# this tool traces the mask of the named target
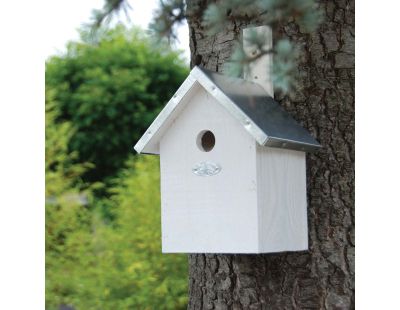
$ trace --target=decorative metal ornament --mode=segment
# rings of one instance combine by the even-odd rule
[[[205,161],[206,162],[202,162],[198,163],[193,167],[192,172],[197,175],[200,176],[212,176],[218,174],[221,170],[222,169],[220,165],[216,163]]]

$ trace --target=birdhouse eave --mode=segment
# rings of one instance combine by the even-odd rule
[[[159,154],[159,141],[173,120],[177,115],[190,100],[185,100],[185,96],[190,96],[191,90],[195,87],[201,86],[223,106],[241,123],[243,127],[260,145],[309,152],[316,151],[322,146],[300,125],[271,97],[265,91],[260,85],[243,79],[229,77],[195,66],[189,75],[134,147],[138,153]]]

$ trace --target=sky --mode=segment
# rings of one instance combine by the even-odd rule
[[[68,0],[56,1],[52,1],[47,1],[46,8],[46,18],[47,22],[50,26],[46,27],[46,36],[44,51],[46,58],[50,56],[64,51],[66,43],[71,40],[79,40],[79,35],[77,29],[83,24],[89,22],[91,17],[91,10],[103,8],[104,0]],[[119,17],[115,17],[110,25],[121,22],[127,25],[138,25],[144,29],[148,29],[148,25],[152,18],[153,11],[158,7],[159,0],[130,0],[129,3],[132,9],[128,10],[129,22],[122,11]],[[189,42],[189,36],[187,23],[178,27],[178,42],[174,45],[178,48],[184,50],[185,59],[190,59]]]

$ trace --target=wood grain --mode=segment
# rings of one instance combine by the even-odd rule
[[[184,109],[176,115],[160,142],[161,166],[162,232],[162,250],[166,253],[176,252],[191,253],[260,253],[302,250],[307,249],[307,231],[305,175],[305,153],[286,150],[261,147],[236,119],[201,86],[197,84],[186,97],[189,101]],[[211,162],[220,166],[222,171],[212,176],[198,176],[191,170],[200,162]],[[206,153],[198,144],[198,135],[206,130],[211,131],[215,136],[215,147]]]
[[[259,218],[259,253],[265,253],[287,251],[308,250],[307,210],[306,193],[306,176],[305,153],[301,152],[281,149],[264,147],[257,145],[257,185]]]
[[[190,94],[192,100],[187,106],[176,118],[161,140],[160,145],[162,216],[162,252],[211,253],[257,253],[258,247],[256,172],[255,140],[230,113],[200,86]],[[221,166],[221,171],[213,176],[204,177],[196,175],[192,172],[192,168],[198,163],[204,161],[215,162]],[[204,152],[197,145],[197,135],[204,130],[211,130],[215,136],[215,147],[209,152]]]

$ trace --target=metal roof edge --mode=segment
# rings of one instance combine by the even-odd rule
[[[300,142],[293,140],[281,138],[274,137],[270,137],[264,142],[263,146],[280,148],[306,152],[310,152],[312,153],[318,151],[318,150],[323,147],[317,142],[314,144],[302,142]]]
[[[250,133],[260,146],[273,147],[296,150],[306,152],[315,152],[322,146],[311,136],[316,143],[311,143],[301,142],[294,140],[269,136],[243,111],[238,107],[236,103],[225,94],[223,90],[219,88],[213,80],[211,80],[203,70],[196,65],[190,72],[188,76],[172,97],[157,116],[139,140],[134,147],[137,153],[153,154],[158,155],[159,151],[154,143],[150,144],[154,138],[160,139],[158,133],[170,116],[174,113],[186,94],[190,91],[195,84],[197,82],[227,110],[235,118],[242,124],[245,130]]]
[[[192,70],[188,76],[175,93],[172,97],[153,121],[146,131],[134,146],[135,151],[140,154],[142,153],[153,154],[159,154],[152,152],[143,152],[143,151],[168,118],[174,111],[179,104],[183,98],[189,91],[197,80],[193,77]]]
[[[191,73],[195,76],[197,80],[204,88],[207,92],[211,95],[225,108],[230,112],[232,116],[238,120],[243,126],[245,130],[249,132],[257,142],[261,145],[267,141],[268,137],[266,133],[249,117],[208,77],[200,68],[196,66]]]

